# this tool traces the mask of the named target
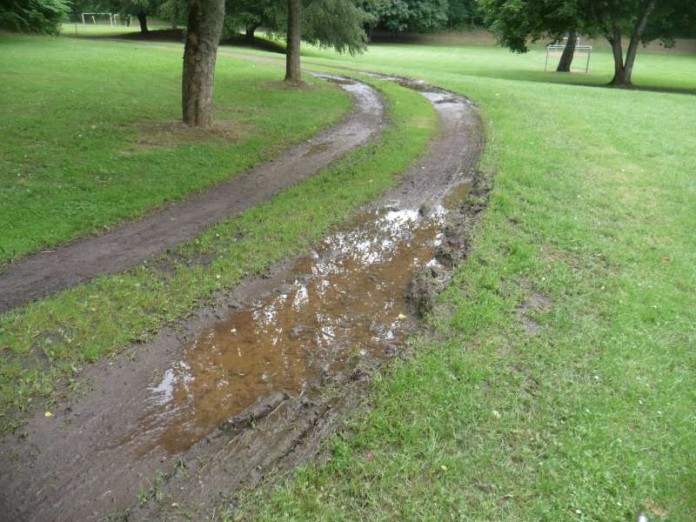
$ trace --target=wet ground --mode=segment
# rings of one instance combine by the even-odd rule
[[[186,323],[160,333],[154,341],[90,370],[96,391],[78,403],[61,409],[54,418],[35,417],[28,425],[26,441],[9,441],[1,446],[0,513],[12,520],[97,520],[111,514],[129,512],[134,519],[193,519],[221,497],[242,485],[253,485],[268,471],[287,468],[316,454],[320,441],[335,428],[341,416],[358,402],[372,374],[404,350],[406,337],[418,329],[417,315],[427,310],[452,267],[466,255],[468,226],[482,208],[468,203],[469,190],[479,198],[487,189],[474,170],[482,145],[480,122],[475,108],[467,99],[417,84],[439,112],[442,130],[424,158],[406,172],[396,188],[303,256],[276,266],[266,277],[245,282],[231,295],[221,295],[216,306],[202,311]]]
[[[383,208],[363,214],[346,229],[327,238],[311,254],[297,260],[290,272],[293,281],[208,328],[196,339],[185,347],[182,355],[148,391],[149,407],[138,425],[123,441],[138,441],[142,453],[159,447],[174,455],[184,451],[229,419],[248,408],[261,397],[280,391],[296,397],[305,395],[312,382],[347,371],[353,359],[378,361],[395,355],[412,325],[404,292],[418,267],[438,263],[433,256],[441,242],[446,210],[439,205],[426,216],[421,216],[418,210]]]

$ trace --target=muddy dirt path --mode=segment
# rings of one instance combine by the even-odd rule
[[[384,122],[384,104],[379,94],[366,84],[353,81],[340,81],[338,85],[352,96],[354,104],[353,110],[338,124],[308,141],[283,152],[272,161],[259,165],[225,182],[212,187],[183,201],[168,204],[162,209],[100,236],[74,242],[49,251],[29,256],[9,265],[0,276],[0,313],[86,281],[100,275],[124,271],[151,257],[192,239],[203,230],[223,219],[240,213],[272,197],[288,187],[317,173],[333,161],[370,140],[382,130]]]
[[[373,373],[404,350],[405,338],[418,329],[417,315],[426,308],[458,259],[466,255],[468,227],[483,207],[469,204],[487,194],[487,188],[474,171],[482,146],[482,132],[477,110],[467,99],[418,83],[395,78],[405,86],[418,89],[433,103],[441,119],[441,131],[422,160],[406,171],[397,187],[302,256],[279,264],[264,277],[247,281],[230,294],[217,296],[216,304],[176,327],[165,329],[151,342],[89,368],[86,375],[94,384],[94,391],[74,404],[61,406],[52,418],[38,414],[30,420],[22,437],[0,443],[0,517],[4,520],[100,520],[107,516],[128,513],[132,519],[199,519],[210,506],[240,486],[252,486],[271,471],[288,468],[316,455],[320,442],[335,429],[340,418],[358,403]]]

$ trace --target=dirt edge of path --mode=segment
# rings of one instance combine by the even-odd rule
[[[0,476],[0,507],[13,520],[56,520],[82,519],[87,520],[202,519],[210,509],[241,488],[253,487],[272,474],[285,471],[318,455],[322,441],[339,427],[342,418],[361,404],[374,374],[384,366],[367,358],[311,384],[312,392],[294,397],[282,392],[262,397],[253,406],[226,421],[183,454],[173,458],[158,454],[145,456],[129,455],[128,461],[107,454],[112,450],[104,441],[113,440],[127,422],[132,422],[129,411],[138,408],[143,395],[130,389],[151,386],[153,372],[163,372],[180,354],[181,348],[234,308],[284,283],[293,258],[277,265],[263,277],[245,282],[232,292],[218,295],[214,304],[195,313],[174,327],[165,329],[154,339],[88,371],[98,384],[90,399],[58,408],[53,429],[37,416],[28,428],[33,432],[29,440],[0,446],[0,453],[15,459],[16,473],[8,467]],[[465,123],[431,143],[425,158],[407,170],[397,186],[372,206],[417,204],[420,212],[427,215],[432,202],[466,181],[468,195],[461,195],[450,213],[437,254],[442,268],[419,271],[404,295],[415,315],[427,314],[439,291],[445,287],[455,267],[468,255],[472,230],[486,204],[489,188],[488,179],[475,169],[483,144],[482,125],[476,107],[460,95],[433,88],[440,96],[432,104],[446,106],[450,97],[468,108]],[[429,167],[441,171],[438,183],[422,172]],[[451,140],[461,131],[471,142],[462,148],[461,137]],[[418,333],[418,323],[413,321],[412,335]]]
[[[164,520],[173,521],[204,520],[216,511],[233,517],[244,491],[260,487],[271,488],[287,477],[297,466],[313,461],[321,463],[331,459],[330,449],[324,443],[330,435],[342,432],[347,435],[351,432],[343,423],[347,416],[370,407],[367,397],[373,378],[388,365],[388,361],[383,364],[358,364],[348,371],[317,384],[313,399],[276,394],[263,397],[252,407],[227,422],[195,447],[183,470],[176,466],[162,478],[160,498],[156,500],[151,490],[145,506],[134,506],[117,514],[129,520]],[[438,253],[451,261],[445,271],[425,267],[415,275],[404,297],[413,303],[415,313],[425,319],[435,306],[440,293],[446,289],[454,272],[469,256],[472,246],[472,233],[487,205],[491,178],[476,171],[470,195],[450,218],[445,231],[446,239]],[[424,322],[411,332],[413,337],[430,338],[433,334]],[[407,361],[412,354],[412,346],[406,346],[396,357]],[[240,455],[253,456],[244,461]]]
[[[184,470],[176,466],[163,479],[159,501],[151,494],[145,506],[134,506],[118,514],[133,520],[165,519],[175,521],[206,519],[213,511],[220,510],[233,515],[240,491],[261,487],[270,487],[297,466],[312,460],[321,462],[330,458],[330,453],[322,443],[331,435],[344,429],[343,424],[346,415],[369,406],[365,398],[373,378],[388,362],[363,361],[346,371],[315,384],[313,393],[297,397],[276,393],[261,398],[254,405],[225,423],[193,448]],[[467,167],[462,174],[468,180],[466,194],[451,211],[443,231],[443,240],[436,253],[439,267],[423,267],[415,273],[404,295],[411,311],[419,320],[410,332],[412,336],[428,337],[432,334],[423,320],[434,310],[440,293],[447,288],[456,269],[466,261],[472,249],[473,234],[487,205],[491,186],[491,177],[477,168],[483,145],[483,126],[476,111],[475,143],[465,162]],[[399,184],[374,205],[395,201],[414,190],[419,168],[415,167],[402,177]],[[460,95],[408,78],[370,74],[376,77],[394,81],[413,90],[437,92],[461,98]],[[407,346],[397,357],[408,360],[412,352]],[[424,214],[430,211],[429,205],[424,205],[418,210]],[[449,197],[458,198],[452,192],[453,184],[448,189]]]
[[[0,276],[0,314],[102,275],[125,271],[152,257],[162,253],[194,238],[205,229],[226,218],[232,217],[271,198],[283,190],[318,173],[342,156],[372,140],[383,130],[385,123],[385,106],[383,98],[376,90],[364,83],[347,78],[334,82],[353,98],[353,108],[339,123],[308,140],[283,151],[273,159],[258,165],[226,181],[194,194],[181,201],[171,202],[139,219],[123,224],[105,234],[71,242],[53,249],[27,256],[6,266]]]

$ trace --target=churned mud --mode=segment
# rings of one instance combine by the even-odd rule
[[[338,85],[352,96],[354,108],[340,123],[310,140],[286,151],[273,160],[255,167],[200,194],[195,194],[183,201],[167,204],[163,209],[97,237],[74,242],[56,249],[29,256],[9,265],[0,276],[0,313],[86,281],[100,275],[124,271],[151,257],[192,239],[202,231],[221,220],[239,213],[269,199],[286,188],[317,173],[333,161],[370,140],[382,130],[384,122],[384,104],[379,94],[366,84],[354,81],[341,81]]]
[[[12,520],[94,520],[127,515],[132,519],[199,519],[206,509],[241,486],[253,486],[268,472],[289,468],[317,453],[320,442],[335,429],[342,415],[356,405],[374,372],[404,350],[405,339],[418,329],[418,317],[427,313],[453,268],[467,255],[470,225],[483,208],[488,188],[474,170],[482,147],[481,125],[476,109],[467,99],[422,84],[396,79],[407,87],[417,87],[435,105],[441,120],[440,133],[423,158],[403,175],[398,186],[305,254],[280,264],[260,278],[247,281],[232,293],[218,296],[217,304],[110,362],[99,363],[89,370],[95,391],[75,404],[59,408],[53,417],[36,416],[29,422],[22,440],[6,440],[0,447],[0,516]]]

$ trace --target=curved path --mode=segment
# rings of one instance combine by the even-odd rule
[[[206,228],[225,218],[233,216],[269,199],[291,185],[315,174],[346,153],[364,144],[380,132],[384,124],[384,103],[379,94],[366,84],[342,78],[337,84],[352,96],[355,107],[341,122],[311,139],[282,153],[272,161],[259,165],[229,180],[179,202],[169,204],[162,209],[100,236],[70,243],[53,251],[31,255],[9,266],[0,276],[0,314],[11,309],[89,280],[100,275],[125,271],[151,257],[192,239]]]
[[[40,412],[26,425],[26,440],[4,440],[0,445],[0,519],[43,521],[102,520],[109,515],[130,513],[132,520],[184,520],[187,513],[196,520],[199,508],[203,512],[235,488],[254,484],[268,471],[288,468],[316,454],[321,440],[333,431],[343,412],[350,410],[364,391],[365,380],[360,372],[335,376],[336,395],[320,393],[293,398],[277,392],[232,423],[224,429],[200,432],[198,444],[172,455],[160,447],[143,451],[138,437],[142,438],[142,420],[152,391],[157,389],[155,375],[164,376],[173,363],[180,361],[185,348],[229,312],[230,303],[252,303],[262,294],[275,292],[297,276],[292,265],[282,264],[267,278],[253,279],[242,284],[232,296],[224,295],[214,307],[200,311],[187,323],[163,330],[154,340],[86,370],[95,390],[76,404],[55,409],[55,417],[47,420]],[[403,174],[398,185],[375,205],[419,215],[417,209],[439,205],[452,188],[471,180],[483,145],[480,119],[474,105],[465,98],[409,80],[390,78],[405,86],[421,90],[437,110],[440,121],[440,134],[431,144],[426,154]],[[164,497],[143,508],[136,505],[139,494],[151,487]],[[374,206],[355,218],[360,228],[379,215]],[[322,386],[319,376],[309,386]],[[161,423],[150,427],[156,432],[161,429]],[[461,196],[455,206],[462,209]],[[326,254],[330,259],[335,253],[329,250]]]

